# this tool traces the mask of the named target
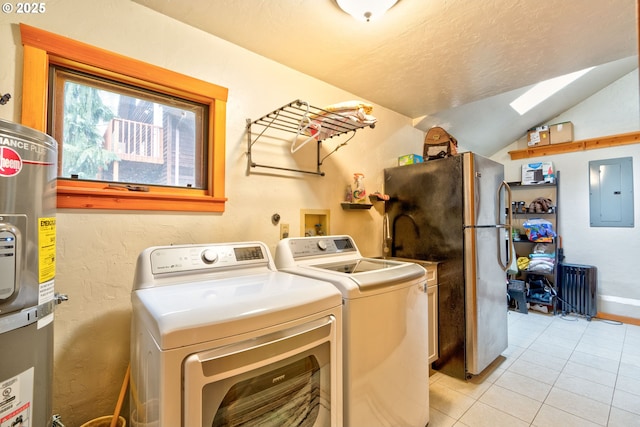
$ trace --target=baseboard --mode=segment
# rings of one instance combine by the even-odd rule
[[[617,321],[627,324],[631,324],[633,325],[640,326],[640,319],[625,316],[621,316],[607,313],[597,312],[595,317],[599,319]]]

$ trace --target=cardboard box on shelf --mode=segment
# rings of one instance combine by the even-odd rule
[[[407,154],[409,155],[405,155],[398,158],[398,166],[400,166],[417,163],[423,163],[423,157],[417,154]]]
[[[549,126],[550,130],[550,143],[555,144],[573,141],[573,126],[572,122],[564,122],[562,123],[554,124]]]
[[[550,145],[549,130],[549,126],[540,126],[529,130],[527,136],[527,146],[532,147],[546,145]]]
[[[545,183],[553,183],[555,180],[555,176],[553,170],[553,166],[551,162],[540,162],[536,163],[531,163],[522,165],[521,185],[531,185]]]

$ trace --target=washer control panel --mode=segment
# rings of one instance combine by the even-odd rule
[[[247,264],[268,264],[269,260],[266,246],[261,243],[250,243],[248,244],[222,244],[171,246],[151,248],[143,253],[140,257],[148,257],[152,275],[223,268],[246,268]],[[144,263],[146,259],[138,261]]]
[[[350,236],[318,236],[316,237],[294,238],[289,239],[289,248],[293,257],[297,258],[310,256],[329,255],[353,252],[357,253],[357,248],[353,240]]]

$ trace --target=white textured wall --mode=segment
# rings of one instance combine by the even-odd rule
[[[128,360],[131,280],[136,257],[141,250],[151,245],[215,241],[260,240],[275,248],[279,229],[271,224],[271,215],[276,211],[291,228],[292,235],[298,234],[300,209],[331,209],[331,233],[352,233],[364,255],[380,255],[381,205],[367,211],[343,211],[340,207],[344,186],[349,183],[353,172],[364,172],[368,191],[382,189],[382,168],[396,165],[398,155],[421,152],[423,133],[413,129],[408,118],[376,106],[373,113],[380,120],[375,129],[365,129],[325,162],[326,177],[295,175],[288,179],[267,174],[246,176],[245,118],[256,118],[299,97],[320,106],[356,98],[349,94],[125,0],[47,1],[45,15],[0,15],[0,91],[12,93],[11,103],[0,107],[0,118],[20,122],[22,52],[18,26],[21,22],[230,88],[227,122],[227,211],[222,214],[208,214],[83,211],[59,211],[58,216],[58,242],[56,290],[68,294],[71,299],[56,310],[54,410],[62,415],[67,426],[77,426],[91,419],[113,411]],[[632,252],[638,253],[638,227],[623,232],[597,233],[587,227],[586,165],[589,159],[634,155],[635,189],[639,189],[637,145],[611,150],[597,150],[579,155],[555,156],[552,160],[563,173],[561,222],[568,260],[599,265],[602,292],[640,299],[633,287]],[[639,129],[635,121],[628,129],[622,125],[600,132],[610,121],[592,121],[620,105],[607,95],[584,111],[569,112],[561,118],[573,121],[579,138]],[[522,162],[510,162],[506,150],[494,156],[505,163],[510,181]],[[622,108],[637,120],[637,104]],[[636,196],[636,225],[640,210]],[[625,89],[615,96],[627,94]]]
[[[421,150],[423,133],[413,128],[410,119],[377,106],[372,111],[379,121],[375,129],[363,129],[344,147],[324,162],[325,177],[298,175],[286,178],[266,174],[246,176],[246,136],[244,130],[246,118],[256,118],[300,97],[318,106],[359,98],[163,16],[127,0],[58,1],[46,1],[47,12],[40,16],[0,14],[0,51],[3,57],[0,72],[0,90],[13,96],[9,104],[0,107],[0,118],[20,122],[22,54],[18,23],[24,23],[224,86],[229,88],[227,119],[226,192],[229,199],[225,214],[212,214],[80,211],[63,210],[58,212],[56,291],[69,294],[70,300],[57,308],[55,320],[55,349],[54,410],[62,415],[66,426],[77,426],[96,417],[112,413],[128,361],[129,351],[130,293],[135,261],[139,252],[148,246],[175,243],[261,240],[274,249],[280,230],[271,223],[271,215],[277,212],[290,227],[292,236],[298,235],[300,227],[300,209],[330,209],[331,233],[351,233],[365,255],[380,255],[381,205],[366,211],[343,211],[340,206],[345,185],[351,181],[353,172],[364,172],[368,191],[382,189],[382,168],[396,165],[398,155]],[[338,141],[330,141],[322,146],[333,147]]]
[[[580,264],[595,265],[598,269],[598,311],[612,314],[640,319],[640,287],[638,283],[638,275],[635,270],[640,252],[640,145],[636,144],[613,148],[601,149],[515,161],[511,161],[507,152],[527,146],[519,140],[492,157],[506,165],[506,178],[510,181],[520,181],[521,164],[539,161],[552,161],[555,169],[560,171],[559,227],[567,262]],[[552,120],[548,123],[574,122],[574,140],[585,139],[640,130],[638,69]],[[633,157],[634,217],[635,228],[590,227],[589,212],[589,161],[615,158]]]

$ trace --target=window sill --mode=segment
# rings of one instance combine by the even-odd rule
[[[57,191],[57,209],[94,209],[117,210],[135,210],[209,212],[224,212],[226,198],[211,197],[204,190],[186,189],[176,191],[176,188],[166,189],[151,186],[149,192],[108,188],[106,183],[91,183],[91,188],[87,188],[87,182],[80,182],[76,186],[74,181],[64,180],[58,180]]]

